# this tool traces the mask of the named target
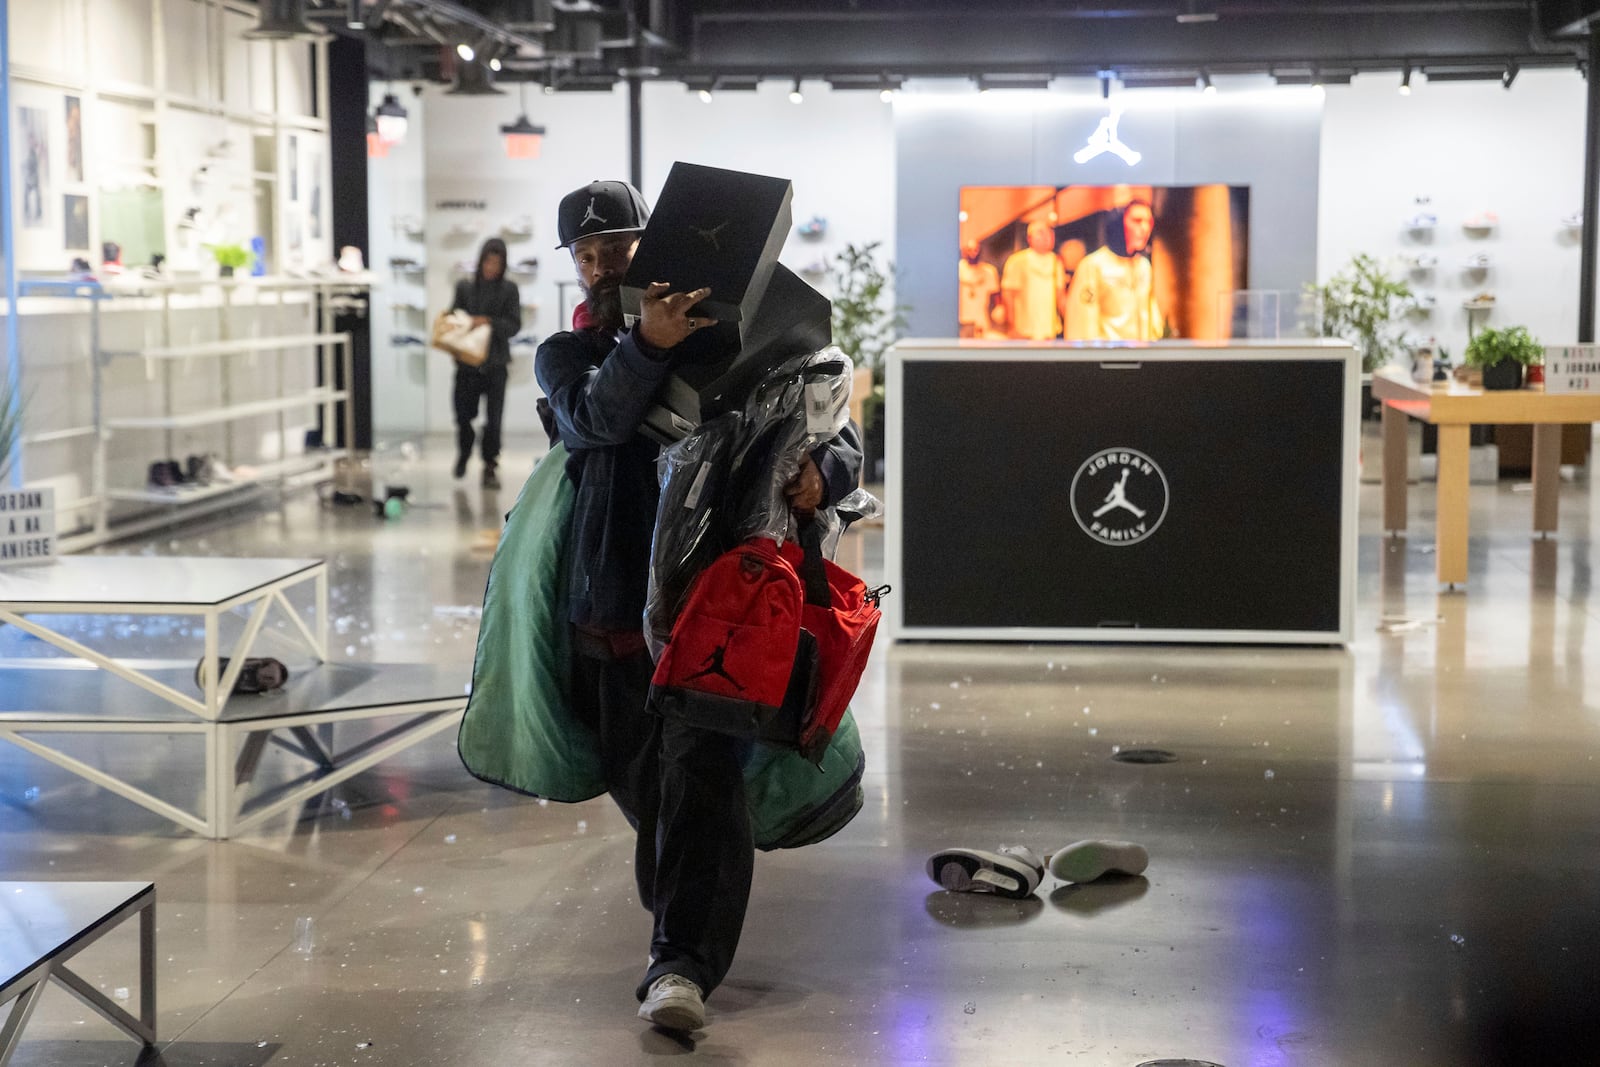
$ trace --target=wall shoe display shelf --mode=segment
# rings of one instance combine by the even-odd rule
[[[327,383],[352,380],[350,335],[330,328],[340,306],[366,301],[371,286],[365,275],[324,277],[167,280],[120,279],[114,284],[28,280],[19,287],[23,296],[89,301],[89,342],[93,397],[91,425],[55,430],[29,439],[30,445],[89,435],[95,441],[88,493],[71,506],[91,513],[80,532],[60,537],[61,550],[69,552],[166,526],[239,502],[246,493],[289,488],[331,477],[340,451],[327,448],[289,455],[290,416],[317,410],[327,441],[342,417],[347,441],[354,439],[348,393]],[[236,475],[207,485],[110,485],[108,456],[131,431],[160,431],[163,447],[158,458],[179,456],[177,432],[219,426],[224,430],[219,459]],[[160,380],[162,401],[158,410],[115,414],[107,410],[104,378],[113,362],[142,360],[148,380]],[[161,343],[129,349],[114,349],[103,346],[101,315],[105,309],[134,308],[157,318]],[[233,430],[239,420],[275,415],[279,456],[264,463],[240,454]],[[274,364],[270,394],[234,397],[226,362],[238,357],[265,358]],[[216,310],[218,339],[174,345],[174,311]],[[175,377],[215,373],[220,403],[186,408],[175,398]],[[288,389],[284,371],[290,350],[314,349],[316,387]],[[320,305],[320,329],[275,333],[273,316],[296,305]],[[242,324],[235,313],[250,317]]]
[[[60,649],[69,656],[0,661],[0,738],[191,831],[217,840],[242,832],[456,724],[465,708],[465,671],[400,664],[327,664],[327,566],[322,560],[77,556],[0,576],[0,620]],[[116,769],[93,764],[49,743],[48,737],[82,734],[196,738],[203,744],[204,779],[197,813],[154,794]],[[126,660],[89,647],[67,629],[45,625],[37,618],[86,615],[199,616],[205,621],[200,670],[192,660]],[[293,635],[319,662],[295,671],[283,689],[260,695],[233,695],[232,687],[275,607],[293,624]],[[252,791],[268,744],[311,766],[304,773]],[[333,744],[335,724],[368,725],[374,720],[392,720],[340,749]],[[222,668],[221,619],[247,611],[244,626]],[[314,587],[311,619],[295,609],[288,592],[307,583]]]

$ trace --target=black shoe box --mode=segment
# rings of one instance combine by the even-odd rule
[[[802,279],[779,263],[747,333],[745,343],[732,357],[683,345],[673,350],[675,368],[664,389],[660,403],[647,414],[644,429],[648,435],[665,444],[681,439],[702,422],[724,412],[741,408],[761,382],[794,358],[819,351],[831,343],[831,301]]]
[[[731,356],[744,344],[792,223],[792,183],[785,179],[679,162],[673,165],[623,282],[621,293],[624,314],[635,319],[640,313],[642,292],[651,284],[665,281],[675,293],[710,287],[711,295],[691,309],[691,315],[716,320],[718,325],[699,329],[698,347]]]

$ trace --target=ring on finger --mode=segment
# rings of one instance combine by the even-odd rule
[[[694,318],[687,318],[687,324],[691,330],[697,329],[699,326],[699,322]]]

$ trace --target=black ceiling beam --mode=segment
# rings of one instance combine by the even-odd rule
[[[1446,18],[1435,5],[1397,5],[1430,10],[1365,13],[1359,5],[1344,5],[1346,13],[1316,12],[1327,5],[1306,5],[1306,10],[1271,7],[1248,19],[1220,17],[1215,23],[1179,24],[1174,17],[1089,18],[1071,13],[1009,11],[1001,18],[985,4],[934,12],[917,17],[884,15],[844,17],[797,12],[787,16],[758,12],[745,17],[726,11],[695,19],[689,53],[694,65],[702,68],[765,67],[786,69],[836,67],[1080,66],[1187,67],[1296,62],[1347,63],[1364,60],[1428,62],[1494,55],[1530,65],[1551,54],[1576,59],[1576,46],[1550,42],[1538,29],[1531,4],[1453,5],[1459,9]]]
[[[1581,34],[1591,31],[1600,18],[1600,0],[1540,0],[1537,6],[1540,29],[1546,36],[1554,38]]]

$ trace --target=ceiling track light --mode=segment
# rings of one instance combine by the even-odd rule
[[[801,89],[801,79],[796,77],[793,82],[792,88],[789,94],[789,99],[791,103],[798,105],[803,103],[804,99]]]
[[[1111,91],[1111,82],[1115,72],[1108,71],[1101,71],[1098,76],[1100,84],[1100,94],[1103,100],[1109,100]]]
[[[1217,94],[1217,89],[1211,78],[1210,72],[1202,71],[1200,76],[1201,88],[1204,95],[1213,96]]]
[[[1508,63],[1503,72],[1501,78],[1503,88],[1509,90],[1516,79],[1520,71],[1520,67],[1515,63]]]
[[[1194,0],[1186,0],[1185,10],[1176,16],[1177,22],[1181,24],[1198,24],[1209,23],[1218,21],[1218,13],[1211,9],[1211,4],[1202,4]]]
[[[470,63],[476,60],[476,53],[472,46],[465,42],[461,42],[456,45],[455,50],[458,57],[465,62]]]
[[[363,0],[349,0],[346,24],[348,29],[358,30],[365,29],[365,21],[363,15]]]
[[[1412,68],[1409,63],[1404,66],[1400,85],[1398,90],[1401,96],[1411,96],[1411,88]]]

